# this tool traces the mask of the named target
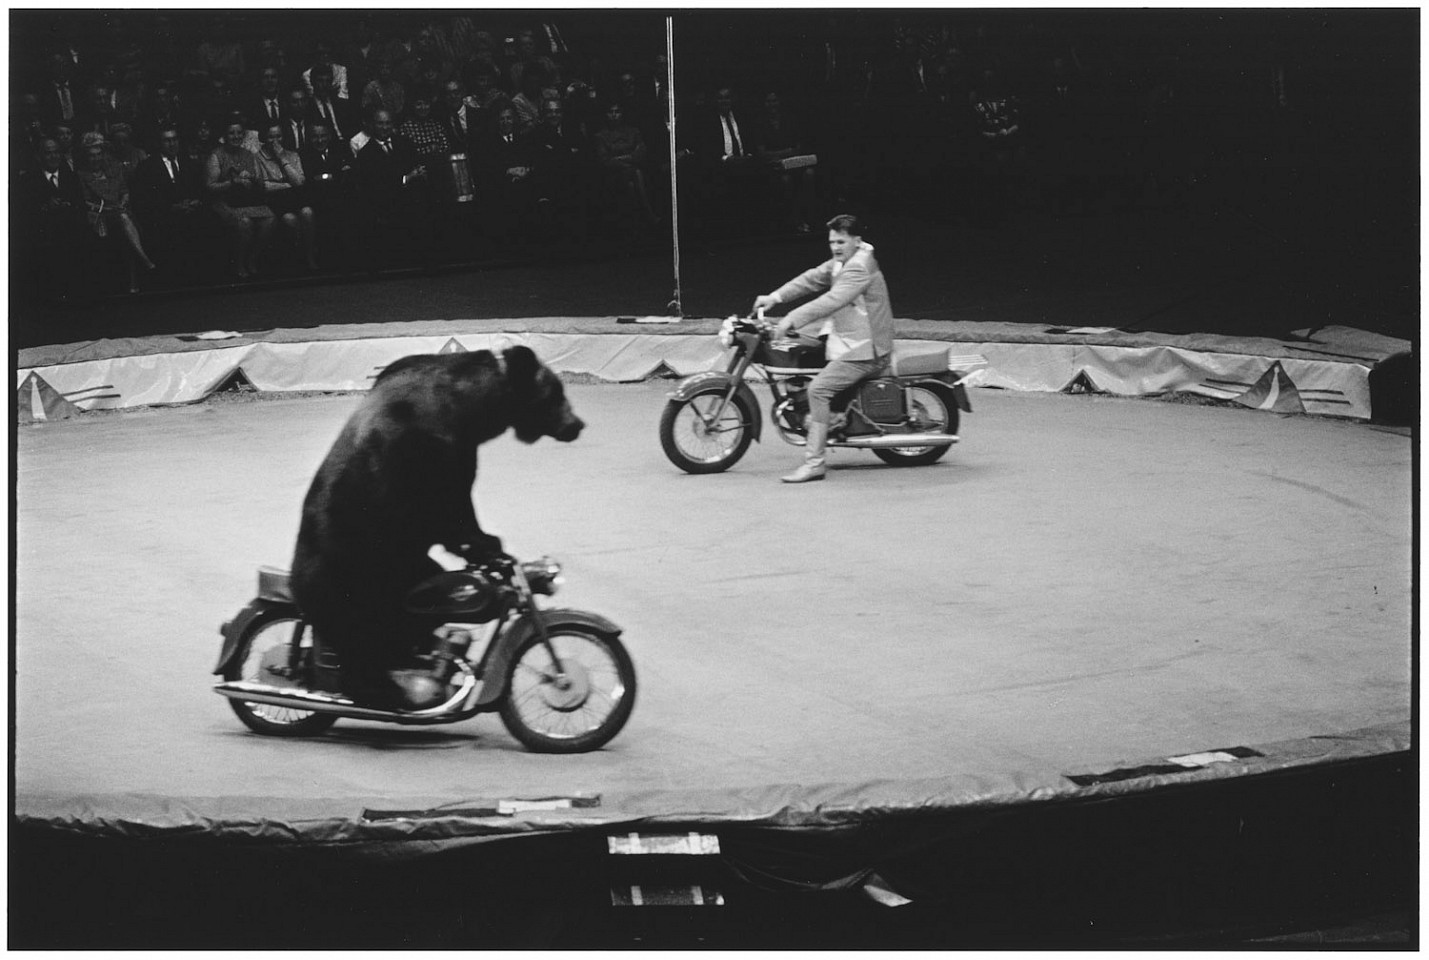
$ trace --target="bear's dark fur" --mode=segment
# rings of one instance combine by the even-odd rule
[[[323,647],[336,651],[342,664],[342,692],[372,704],[400,705],[400,690],[387,673],[428,638],[429,627],[402,612],[402,599],[412,586],[441,569],[427,554],[434,544],[475,559],[500,552],[502,541],[480,529],[472,499],[477,466],[477,447],[510,429],[526,444],[548,435],[565,443],[576,438],[585,424],[571,410],[560,380],[527,347],[509,347],[500,358],[489,351],[404,357],[388,366],[346,424],[316,474],[305,499],[291,575],[293,593]]]

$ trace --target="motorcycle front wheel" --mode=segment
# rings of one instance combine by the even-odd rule
[[[743,456],[751,443],[758,409],[750,409],[750,398],[737,392],[715,421],[714,416],[726,392],[726,388],[712,385],[685,400],[670,400],[663,411],[659,427],[662,449],[673,464],[690,474],[705,474],[725,471]]]
[[[940,383],[928,382],[909,386],[907,393],[909,423],[913,430],[922,433],[942,433],[956,435],[959,424],[959,410],[952,388]],[[930,464],[942,458],[950,448],[948,445],[877,448],[873,450],[874,454],[886,463],[898,466],[914,466]]]
[[[537,753],[576,753],[594,750],[609,742],[624,727],[633,709],[637,685],[632,662],[621,641],[576,626],[550,629],[548,638],[561,664],[557,671],[545,642],[534,636],[522,643],[515,653],[506,678],[506,693],[498,710],[504,726],[525,748]]]
[[[240,648],[223,675],[225,681],[246,681],[278,686],[302,687],[304,678],[289,675],[291,645],[300,641],[302,621],[291,615],[277,614],[256,620],[240,641]],[[333,715],[229,698],[228,703],[240,720],[253,731],[264,735],[288,737],[314,736],[328,730],[338,719]]]

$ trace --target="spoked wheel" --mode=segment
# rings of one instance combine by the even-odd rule
[[[633,709],[636,687],[634,668],[628,653],[618,639],[573,627],[552,629],[548,637],[560,660],[561,670],[555,670],[549,650],[539,637],[531,637],[518,648],[509,671],[506,695],[500,707],[501,720],[512,735],[531,751],[543,753],[577,753],[597,749],[613,738],[624,726]]]
[[[743,456],[751,442],[758,409],[751,409],[749,398],[737,393],[715,420],[716,415],[726,391],[723,387],[712,386],[685,400],[670,400],[662,413],[659,429],[662,447],[667,457],[679,468],[693,474],[704,474],[724,471]]]
[[[910,428],[919,433],[942,433],[956,435],[959,423],[959,410],[952,389],[940,383],[923,383],[910,386],[907,393]],[[931,464],[944,456],[951,447],[947,445],[874,448],[873,453],[885,462],[896,466],[913,466]]]
[[[241,641],[242,649],[223,674],[226,681],[248,681],[277,686],[302,687],[302,677],[293,676],[289,667],[292,644],[300,642],[302,621],[292,616],[280,616],[258,621]],[[259,734],[291,737],[312,736],[324,732],[336,722],[336,716],[274,705],[228,699],[229,705],[244,724]]]

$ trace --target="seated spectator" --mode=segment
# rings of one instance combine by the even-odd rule
[[[655,224],[659,219],[652,208],[647,192],[645,179],[646,147],[642,134],[637,127],[625,121],[622,106],[616,101],[606,106],[604,125],[596,131],[592,139],[596,159],[607,179],[617,192],[627,200],[627,209],[636,212],[648,224]]]
[[[525,86],[517,88],[518,92],[511,100],[516,121],[517,135],[524,135],[539,126],[541,115],[541,106],[545,78],[536,71],[528,71],[524,76]]]
[[[246,281],[257,274],[257,257],[273,228],[274,212],[266,205],[256,154],[243,147],[247,129],[241,118],[232,118],[225,128],[223,142],[207,157],[205,184],[211,208],[229,233],[231,246],[230,268],[235,280]]]
[[[132,193],[135,213],[152,249],[161,272],[171,280],[182,280],[188,273],[203,221],[208,216],[203,200],[204,178],[203,164],[185,155],[178,126],[171,125],[160,131],[158,139],[159,151],[140,162],[133,178]]]
[[[283,144],[286,149],[300,152],[307,144],[309,124],[315,122],[310,100],[306,88],[300,84],[292,87],[287,96],[285,109],[281,116],[283,127]],[[331,134],[332,125],[325,119],[321,121]]]
[[[205,117],[197,117],[183,132],[181,143],[185,156],[201,170],[205,169],[209,156],[220,144],[211,124]]]
[[[756,156],[768,163],[778,183],[783,214],[789,225],[799,232],[810,233],[812,221],[816,219],[815,202],[815,165],[784,169],[779,165],[786,159],[811,153],[803,132],[798,125],[785,115],[779,94],[773,90],[764,95],[762,116],[753,124],[752,137]]]
[[[119,119],[114,110],[110,88],[100,85],[90,87],[86,108],[76,116],[76,130],[81,134],[94,132],[102,135],[107,141],[112,133],[112,126]]]
[[[487,213],[484,222],[488,237],[496,244],[523,244],[527,241],[526,228],[530,223],[535,206],[535,199],[532,159],[523,138],[517,136],[514,108],[508,103],[496,108],[494,129],[478,142],[473,169],[478,194]]]
[[[240,110],[254,125],[253,129],[260,130],[268,123],[281,120],[285,107],[279,68],[275,65],[263,66],[260,71],[257,91],[240,104]]]
[[[478,116],[478,126],[487,133],[494,129],[495,111],[499,105],[509,101],[509,97],[498,83],[499,72],[489,65],[473,65],[465,74],[463,78],[470,91],[467,97],[467,105],[476,111]]]
[[[393,65],[390,60],[379,60],[376,66],[376,76],[367,83],[362,91],[361,104],[363,111],[367,112],[376,107],[387,109],[395,118],[402,119],[406,105],[406,93],[402,83],[395,76]]]
[[[368,267],[371,271],[414,251],[424,264],[431,262],[433,233],[428,215],[427,171],[411,141],[397,132],[390,111],[378,107],[369,118],[370,139],[356,155],[354,167],[359,191],[358,200],[366,220]]]
[[[62,157],[62,161],[72,172],[77,170],[75,159],[75,129],[72,123],[62,121],[52,123],[49,133],[50,137],[56,141]]]
[[[317,100],[322,100],[312,74],[319,70],[324,70],[331,79],[333,99],[350,100],[346,67],[334,61],[334,49],[332,44],[325,40],[320,40],[315,44],[312,65],[302,73],[302,79],[311,95]]]
[[[565,124],[562,104],[558,98],[553,97],[543,101],[542,122],[522,138],[532,164],[532,181],[543,226],[548,230],[563,225],[565,239],[578,240],[586,228],[586,208],[590,175],[593,165],[583,140]]]
[[[316,231],[314,210],[308,202],[303,168],[298,154],[285,148],[282,143],[282,123],[274,122],[264,127],[261,147],[257,154],[259,178],[264,190],[264,198],[278,220],[288,232],[304,260],[306,268],[310,271],[318,270],[315,246]]]
[[[445,126],[433,116],[433,92],[419,87],[412,95],[412,114],[399,126],[399,132],[413,143],[420,157],[425,160],[438,157],[444,157],[453,152]]]
[[[11,247],[17,262],[12,278],[22,283],[28,279],[37,283],[40,294],[61,298],[69,294],[69,275],[79,250],[85,224],[84,192],[79,177],[69,165],[57,141],[47,136],[40,141],[37,163],[17,180],[12,209],[21,237],[28,241]]]
[[[521,29],[516,36],[516,58],[509,68],[508,75],[511,90],[524,90],[527,75],[533,73],[540,74],[542,85],[560,83],[559,69],[557,63],[542,52],[536,38],[536,32],[532,29]]]
[[[120,167],[127,181],[131,181],[138,166],[147,156],[147,152],[134,143],[132,125],[126,121],[116,121],[112,127],[112,135],[108,143],[110,156]]]
[[[361,128],[362,111],[348,100],[340,97],[337,92],[331,66],[318,63],[306,76],[310,83],[312,102],[308,118],[325,120],[331,127],[335,138],[352,138]]]
[[[186,126],[186,115],[177,95],[176,84],[168,79],[157,82],[146,92],[146,96],[140,107],[140,113],[136,127],[136,133],[142,142],[154,142],[164,128],[175,127],[182,128]]]
[[[145,251],[136,225],[130,215],[130,201],[128,185],[120,167],[108,158],[104,137],[96,132],[89,132],[80,139],[84,160],[78,174],[83,193],[87,220],[95,236],[101,239],[112,235],[122,239],[128,271],[128,289],[130,293],[138,293],[138,268],[151,272],[156,267]]]
[[[437,110],[437,119],[444,125],[447,139],[453,151],[470,155],[474,141],[480,134],[476,111],[467,104],[465,91],[460,81],[453,79],[445,82],[442,88],[442,101]]]
[[[678,157],[683,163],[680,180],[683,195],[688,198],[692,208],[704,215],[690,221],[692,227],[703,230],[726,229],[765,209],[769,187],[769,166],[754,154],[751,126],[734,111],[734,90],[725,84],[714,91],[714,111],[695,111],[689,122],[676,128],[680,139]],[[682,170],[689,168],[687,178]]]
[[[333,138],[329,126],[321,121],[314,121],[309,126],[306,145],[299,154],[317,224],[318,248],[321,260],[347,261],[354,236],[354,185],[351,181],[354,157],[347,143]]]

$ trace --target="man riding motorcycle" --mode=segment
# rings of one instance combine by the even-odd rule
[[[873,245],[862,241],[862,226],[856,215],[840,214],[827,221],[831,259],[789,281],[772,293],[756,297],[753,310],[758,312],[803,296],[822,294],[777,321],[775,337],[823,321],[818,334],[827,334],[826,347],[827,365],[812,379],[808,391],[810,418],[804,462],[792,473],[781,478],[785,483],[802,483],[826,478],[825,447],[830,426],[830,404],[836,395],[888,370],[892,353],[894,324],[886,282],[875,258]]]

